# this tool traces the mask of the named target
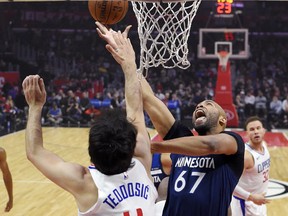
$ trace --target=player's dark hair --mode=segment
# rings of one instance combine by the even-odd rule
[[[136,144],[137,129],[132,123],[127,120],[126,116],[123,111],[118,110],[114,109],[115,110],[104,111],[96,118],[95,122],[91,128],[89,134],[89,145],[88,149],[91,161],[100,172],[107,175],[112,175],[121,173],[126,171],[130,166]]]
[[[245,122],[244,126],[244,130],[247,130],[247,125],[251,122],[256,121],[260,121],[262,123],[261,117],[260,119],[258,116],[252,116],[248,118]]]

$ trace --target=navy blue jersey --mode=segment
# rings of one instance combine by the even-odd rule
[[[157,190],[159,185],[162,180],[163,179],[168,176],[163,170],[161,160],[161,154],[159,153],[154,153],[152,159],[151,176],[152,174],[153,181],[156,188]]]
[[[186,216],[190,215],[203,216],[226,216],[228,212],[228,208],[230,204],[232,194],[236,186],[243,171],[244,165],[244,151],[245,149],[243,140],[240,135],[233,132],[221,132],[231,135],[236,139],[238,147],[237,152],[232,155],[224,155],[190,156],[171,154],[172,164],[172,168],[169,180],[169,188],[166,202],[163,213],[164,216]],[[182,130],[184,126],[177,122],[173,126],[164,139],[170,139],[180,137],[182,133],[178,130]],[[187,136],[187,131],[183,133]]]

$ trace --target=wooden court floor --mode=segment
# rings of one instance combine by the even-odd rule
[[[1,176],[0,185],[0,215],[15,216],[68,216],[77,215],[77,208],[74,200],[72,196],[48,180],[37,170],[33,166],[26,158],[24,145],[25,131],[23,130],[0,137],[0,146],[6,149],[10,169],[12,174],[14,186],[14,208],[8,213],[4,213],[5,205],[7,201],[7,193]],[[48,149],[61,156],[64,160],[79,163],[85,166],[89,166],[89,159],[87,151],[88,141],[88,128],[51,128],[43,128],[44,145]],[[288,147],[270,147],[271,159],[271,170],[270,178],[288,182]],[[288,197],[274,200],[268,206],[268,216],[288,216]]]

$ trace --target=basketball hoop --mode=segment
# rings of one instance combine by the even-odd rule
[[[231,53],[230,53],[226,51],[219,51],[217,54],[217,55],[219,59],[219,64],[221,67],[222,71],[224,71],[225,73],[227,65],[229,57],[230,57]]]
[[[165,68],[171,68],[178,67],[182,69],[186,69],[190,66],[190,62],[188,60],[188,40],[193,19],[202,0],[190,0],[186,1],[178,0],[146,0],[137,0],[132,2],[133,10],[137,19],[138,25],[138,32],[141,45],[139,70],[140,72],[144,69],[148,70],[149,67],[157,67],[161,65]]]

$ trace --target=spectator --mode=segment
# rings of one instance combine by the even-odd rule
[[[255,109],[255,97],[253,93],[253,89],[249,89],[246,95],[245,96],[245,116],[248,117],[254,115]]]
[[[61,88],[58,92],[58,93],[55,97],[58,102],[59,107],[61,108],[62,114],[64,117],[66,114],[66,113],[68,105],[68,98],[64,91]]]
[[[282,104],[281,99],[280,101],[276,95],[274,95],[270,104],[269,109],[270,107],[268,118],[268,122],[270,126],[272,129],[278,126],[282,110]]]
[[[162,92],[161,88],[158,88],[156,94],[155,92],[155,96],[161,100],[162,102],[165,98],[165,96]]]
[[[7,98],[3,107],[3,112],[5,116],[6,124],[7,122],[7,130],[9,130],[10,131],[12,123],[14,125],[15,125],[17,117],[18,109],[15,105],[13,99],[11,98],[13,97],[9,95]]]
[[[78,124],[79,127],[82,120],[82,111],[80,107],[78,102],[74,101],[76,102],[72,103],[72,100],[68,108],[67,109],[67,113],[65,117],[68,123],[69,126],[70,123],[74,124]]]
[[[92,106],[90,102],[89,96],[87,91],[84,91],[82,94],[82,98],[81,96],[79,104],[82,111],[83,112],[84,112]]]
[[[171,112],[175,118],[176,120],[180,121],[181,119],[181,105],[182,105],[181,101],[178,97],[176,93],[173,93],[172,96],[171,100],[168,103],[168,107]]]
[[[259,89],[258,94],[255,99],[255,105],[256,115],[260,117],[261,118],[265,118],[267,113],[267,98],[264,96],[262,91],[260,90]]]
[[[288,116],[288,95],[287,93],[286,97],[282,102],[282,108],[283,114],[284,116]]]
[[[238,95],[237,93],[235,100],[235,104],[237,111],[237,112],[239,119],[240,124],[241,126],[244,122],[245,118],[245,93],[242,89]]]
[[[3,111],[3,107],[0,103],[0,131],[4,129],[4,126],[6,117]]]
[[[121,108],[121,101],[120,96],[118,91],[115,91],[111,100],[111,105],[113,109],[117,108]]]
[[[68,107],[69,107],[74,104],[76,103],[76,98],[74,92],[72,90],[68,90],[67,95],[68,95],[67,99],[67,103]]]
[[[47,118],[48,123],[52,124],[50,125],[59,126],[61,122],[62,124],[63,118],[62,112],[61,110],[58,106],[56,102],[54,101],[51,106],[49,110],[48,109]]]

